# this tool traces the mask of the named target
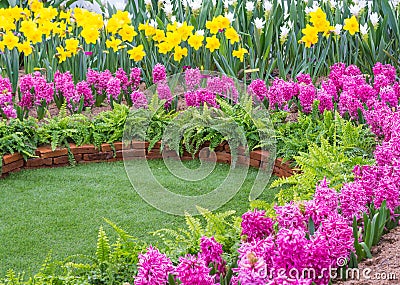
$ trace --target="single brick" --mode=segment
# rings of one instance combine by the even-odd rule
[[[60,156],[62,157],[57,157],[53,158],[53,163],[54,165],[67,164],[69,163],[69,159],[68,156]]]
[[[250,158],[255,159],[261,161],[267,161],[269,157],[270,153],[268,151],[262,150],[255,150],[250,152]]]
[[[25,166],[29,168],[32,167],[32,168],[44,166],[44,165],[51,166],[53,163],[52,158],[30,158],[25,162]]]
[[[9,164],[18,160],[19,160],[23,159],[22,155],[18,153],[13,153],[15,154],[10,154],[3,156],[3,165]]]
[[[90,154],[97,153],[98,151],[95,147],[94,145],[88,145],[76,146],[70,145],[71,151],[74,155],[77,154]]]
[[[114,142],[113,144],[116,151],[119,151],[123,149],[123,142]]]
[[[3,164],[2,170],[2,174],[7,173],[15,171],[20,168],[23,167],[24,163],[24,160],[22,159],[15,161],[11,163],[4,165]]]
[[[84,154],[83,156],[83,160],[88,161],[96,161],[107,160],[113,158],[113,152],[98,152],[100,153],[88,154]]]
[[[135,149],[147,149],[149,145],[149,143],[148,142],[140,141],[132,141],[132,148]]]
[[[146,157],[146,153],[145,149],[128,149],[130,150],[125,150],[121,151],[122,157],[123,158],[144,158]]]
[[[111,145],[107,143],[103,143],[101,146],[101,151],[103,152],[107,152],[112,151]]]
[[[231,155],[229,153],[223,152],[216,152],[217,162],[226,163],[230,163],[231,161]]]

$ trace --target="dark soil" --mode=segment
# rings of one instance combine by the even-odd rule
[[[359,264],[360,279],[356,280],[350,280],[343,282],[338,282],[335,284],[346,285],[365,285],[372,284],[376,285],[395,284],[400,284],[400,227],[397,227],[382,237],[381,241],[371,251],[373,258],[365,260]]]

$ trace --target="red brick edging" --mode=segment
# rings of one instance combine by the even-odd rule
[[[148,142],[143,142],[133,141],[128,150],[123,148],[123,142],[117,142],[113,144],[114,148],[109,144],[102,144],[99,150],[93,145],[87,145],[77,146],[74,144],[70,144],[70,149],[76,163],[89,163],[102,162],[123,161],[123,156],[127,159],[159,159],[163,157],[176,157],[176,151],[164,150],[162,155],[160,149],[161,143],[159,142],[148,152]],[[36,149],[36,158],[29,158],[26,162],[19,153],[10,154],[3,156],[2,160],[1,177],[3,177],[10,173],[19,171],[22,169],[33,169],[51,167],[68,166],[70,161],[67,148],[58,148],[53,151],[50,146],[43,146]],[[269,156],[269,152],[262,150],[257,150],[251,151],[249,156],[244,156],[244,150],[238,152],[237,164],[245,164],[249,163],[249,165],[257,168],[261,168],[268,163]],[[218,162],[227,163],[231,163],[231,155],[228,143],[224,142],[215,148],[215,154]],[[290,177],[294,172],[290,167],[289,163],[283,163],[281,158],[277,158],[272,173],[280,177]],[[180,160],[191,160],[193,156],[185,151]],[[211,159],[210,152],[207,150],[201,154],[202,158],[206,160]],[[196,153],[196,158],[200,155]]]

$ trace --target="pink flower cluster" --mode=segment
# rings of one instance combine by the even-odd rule
[[[148,106],[148,102],[146,97],[144,93],[140,91],[133,91],[130,96],[131,98],[132,103],[134,108],[138,109],[139,108],[145,108],[145,110]]]
[[[210,285],[218,284],[216,280],[219,278],[219,274],[225,274],[225,262],[222,258],[222,245],[216,242],[214,238],[202,237],[200,243],[201,252],[197,255],[188,255],[179,258],[179,263],[174,267],[170,259],[165,254],[161,254],[158,250],[150,246],[145,254],[139,254],[138,273],[134,280],[134,285],[167,284],[169,275],[173,275],[175,279],[178,279],[182,285],[191,285],[195,284]],[[218,274],[210,275],[212,266]]]
[[[72,76],[69,71],[62,73],[57,70],[54,76],[54,81],[56,96],[63,97],[67,103],[67,107],[72,111],[77,111],[78,105],[83,97],[84,102],[84,106],[92,106],[94,102],[94,98],[89,84],[85,81],[78,82],[75,86]]]
[[[10,82],[8,78],[4,78],[0,76],[0,118],[2,114],[3,115],[8,119],[12,118],[16,118],[17,116],[16,110],[14,108],[13,102],[12,87]]]
[[[116,71],[115,76],[108,70],[100,72],[90,69],[88,71],[86,76],[86,80],[89,85],[93,90],[94,93],[100,96],[105,95],[109,101],[112,97],[112,100],[120,102],[124,94],[129,94],[129,97],[132,97],[132,93],[136,91],[140,85],[141,75],[141,70],[138,68],[131,68],[129,76],[121,67]]]
[[[153,68],[152,74],[153,80],[153,82],[156,86],[156,91],[160,100],[165,100],[164,108],[169,108],[171,105],[172,101],[174,97],[170,88],[167,81],[167,75],[165,66],[159,63],[157,63]]]
[[[231,78],[227,76],[223,75],[221,77],[217,76],[212,76],[207,79],[207,89],[211,92],[223,98],[229,99],[230,100],[234,103],[236,103],[238,99],[238,91],[235,85],[235,81]]]
[[[139,260],[138,266],[139,268],[137,276],[135,277],[134,284],[137,285],[164,284],[166,285],[168,280],[168,276],[174,272],[174,268],[172,263],[170,259],[166,255],[161,253],[156,249],[150,246],[145,254],[140,254],[138,258]]]
[[[194,91],[189,91],[184,94],[187,106],[191,106],[200,107],[204,105],[204,103],[211,107],[217,108],[219,107],[216,101],[216,98],[215,93],[212,92],[208,89],[204,88],[200,88]]]
[[[187,107],[188,106],[202,107],[206,103],[209,107],[219,108],[217,101],[217,96],[230,100],[233,104],[237,103],[239,93],[236,87],[235,82],[232,78],[224,75],[220,77],[218,76],[206,75],[202,75],[199,69],[194,69],[190,68],[185,70],[185,80],[188,91],[184,94]],[[206,87],[201,87],[201,81],[203,78],[207,78],[206,82]]]
[[[199,87],[201,83],[202,77],[202,75],[199,69],[200,68],[189,68],[185,70],[185,81],[186,85],[190,91],[192,91]]]
[[[333,110],[336,104],[339,112],[343,116],[347,114],[353,119],[359,119],[360,111],[365,116],[365,111],[373,109],[375,105],[381,102],[390,107],[397,107],[400,97],[400,83],[396,81],[396,71],[394,67],[390,65],[385,65],[378,62],[373,69],[374,79],[370,83],[357,66],[353,65],[347,66],[342,63],[333,64],[330,68],[330,73],[328,79],[321,82],[320,87],[316,88],[308,74],[300,74],[295,82],[291,80],[287,81],[277,78],[273,81],[271,86],[268,88],[263,80],[259,79],[254,80],[248,87],[248,93],[260,101],[268,100],[270,109],[288,109],[293,102],[297,102],[301,110],[305,113],[310,113],[315,100],[319,100],[319,110],[322,114],[325,110]]]
[[[267,217],[265,211],[259,210],[249,211],[242,216],[242,241],[238,250],[239,257],[237,267],[233,269],[234,275],[230,284],[285,284],[327,284],[329,280],[329,269],[338,267],[338,259],[348,259],[350,254],[354,249],[354,244],[351,223],[340,213],[339,204],[339,196],[334,189],[328,187],[327,181],[323,180],[317,188],[313,200],[298,204],[292,203],[276,208],[276,218]],[[172,270],[170,260],[160,253],[155,254],[153,248],[147,253],[140,256],[139,267],[139,273],[135,280],[135,285],[150,284],[145,282],[156,276],[162,276],[157,284],[167,284],[167,272],[174,275],[182,284],[218,284],[218,276],[226,274],[226,264],[222,257],[223,253],[222,246],[213,238],[203,236],[200,241],[200,251],[198,255],[188,255],[179,259],[179,264]],[[314,270],[315,276],[302,276],[309,268]],[[312,233],[309,228],[310,217],[315,223]],[[157,256],[162,260],[154,261],[152,256]],[[167,263],[168,267],[163,267],[159,265]],[[146,264],[141,260],[147,260]]]
[[[338,211],[338,197],[335,190],[328,188],[326,181],[322,181],[316,190],[314,199],[302,205],[292,203],[276,208],[277,217],[275,221],[265,216],[265,212],[256,210],[243,215],[242,228],[242,234],[247,238],[240,244],[238,268],[233,270],[237,273],[235,281],[241,284],[309,284],[313,282],[317,284],[327,284],[329,279],[327,269],[337,267],[337,259],[342,258],[348,258],[350,253],[353,249],[352,229],[348,222]],[[315,224],[315,233],[310,233],[307,225],[311,216]],[[301,274],[311,268],[315,270],[317,275],[313,278]],[[259,234],[249,236],[249,231]],[[262,225],[267,222],[266,226]]]
[[[21,99],[19,103],[20,106],[26,109],[30,109],[34,105],[39,106],[43,104],[48,104],[53,101],[54,91],[54,84],[46,81],[45,77],[40,74],[40,72],[36,72],[34,73],[25,75],[21,77],[19,82],[20,92],[22,94]]]

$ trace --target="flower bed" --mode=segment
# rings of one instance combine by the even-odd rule
[[[247,140],[251,151],[249,161],[239,153],[238,163],[247,162],[256,167],[263,167],[263,157],[268,155],[255,149],[270,142],[262,134],[271,135],[269,126],[277,127],[279,150],[286,159],[294,159],[301,172],[292,174],[279,159],[275,164],[275,173],[290,178],[274,181],[273,186],[287,184],[291,186],[280,191],[273,205],[252,200],[253,209],[235,221],[226,222],[224,215],[212,214],[202,208],[207,224],[204,228],[194,217],[187,217],[189,230],[167,230],[159,235],[166,245],[161,251],[152,246],[129,253],[130,261],[120,261],[120,248],[115,249],[115,258],[124,265],[138,264],[131,276],[122,280],[131,280],[135,274],[135,285],[152,283],[169,284],[294,284],[327,284],[331,277],[327,273],[327,269],[346,269],[356,267],[358,261],[371,256],[370,250],[386,230],[397,225],[400,193],[399,109],[400,89],[395,67],[377,62],[372,69],[372,76],[367,76],[356,66],[337,62],[331,66],[329,76],[316,85],[310,74],[300,74],[289,80],[277,78],[267,82],[255,78],[242,93],[236,81],[226,75],[212,76],[202,74],[199,68],[187,68],[182,81],[181,98],[174,97],[175,92],[167,78],[167,68],[160,64],[151,64],[151,68],[143,69],[148,73],[145,80],[154,83],[154,88],[149,88],[150,96],[138,89],[142,70],[133,67],[128,75],[123,69],[96,71],[89,68],[83,82],[74,83],[73,74],[56,71],[54,76],[46,78],[40,73],[24,75],[20,83],[19,102],[13,100],[11,82],[7,79],[1,79],[1,114],[9,119],[2,123],[1,151],[5,154],[14,152],[18,154],[4,156],[4,173],[26,168],[53,166],[100,161],[112,161],[127,158],[162,158],[160,138],[174,149],[165,150],[165,157],[174,157],[176,152],[182,153],[182,159],[192,159],[185,149],[196,155],[205,138],[209,140],[219,162],[230,162],[233,154],[224,142],[233,139],[234,146],[244,145],[242,141]],[[112,271],[114,265],[107,257],[112,253],[104,231],[99,230],[100,261],[86,266],[110,278],[120,274],[104,272],[104,267]],[[310,14],[310,25],[303,31],[306,44],[311,46],[323,28],[329,28],[325,13],[316,7]],[[67,116],[66,112],[81,113],[87,108],[108,103],[113,110],[102,113],[92,121],[80,114]],[[25,116],[35,107],[39,119],[45,118],[46,109],[52,101],[60,110],[60,116],[39,122]],[[67,263],[62,265],[71,278],[94,278],[90,270],[75,271],[83,265]],[[120,142],[126,132],[150,143],[134,142],[131,150],[125,152]],[[210,33],[221,24],[226,37],[230,27],[223,16],[208,22]],[[311,268],[321,277],[291,276],[292,271],[299,272]],[[287,110],[297,112],[297,122],[287,125]],[[357,19],[351,17],[347,22],[350,33],[356,33]],[[209,42],[209,49],[217,50],[217,38],[213,35]],[[177,113],[179,99],[185,101],[187,109]],[[234,125],[241,127],[243,137],[236,136]],[[168,125],[173,131],[164,138],[163,134]],[[266,118],[266,112],[271,112],[272,125]],[[226,134],[213,130],[218,124]],[[128,238],[118,228],[121,239]],[[152,30],[151,25],[147,24],[141,28]],[[165,237],[172,233],[172,242]],[[203,158],[210,159],[208,152]]]

